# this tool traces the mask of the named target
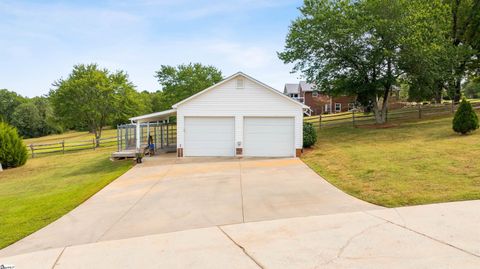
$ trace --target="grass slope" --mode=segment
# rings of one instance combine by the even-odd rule
[[[24,143],[27,145],[31,144],[44,143],[53,143],[60,142],[63,140],[70,142],[82,141],[87,140],[91,140],[95,138],[95,137],[92,133],[85,131],[86,132],[69,131],[62,134],[57,134],[40,137],[36,138],[24,139]],[[102,131],[102,138],[117,136],[117,129],[108,129]]]
[[[73,153],[52,155],[28,160],[25,166],[0,172],[0,249],[32,233],[54,221],[80,204],[126,171],[133,165],[132,161],[123,161],[111,162],[109,159],[112,149],[99,149],[95,151],[86,150]],[[73,136],[80,134],[69,134]]]
[[[389,207],[474,199],[480,199],[480,131],[464,136],[456,135],[451,128],[451,118],[443,118],[417,122],[403,123],[397,127],[386,129],[367,129],[344,127],[322,129],[319,134],[319,140],[313,149],[306,152],[302,158],[305,163],[330,182],[344,191],[363,200],[376,204]]]

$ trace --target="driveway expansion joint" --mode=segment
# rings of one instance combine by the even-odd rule
[[[216,226],[227,238],[243,251],[243,253],[253,261],[259,268],[264,269],[265,267],[252,256],[248,253],[246,249],[238,243],[229,235],[219,226]]]
[[[140,201],[144,199],[147,194],[151,192],[151,190],[161,182],[170,171],[171,170],[173,166],[171,164],[168,168],[158,180],[138,199],[120,216],[105,232],[101,234],[97,240],[94,242],[98,242],[101,241],[103,237],[107,234],[133,209]]]
[[[245,223],[244,206],[243,188],[242,177],[242,165],[240,161],[239,163],[239,170],[240,188],[241,201],[242,217],[242,222]]]
[[[477,254],[461,248],[436,238],[420,232],[406,226],[401,225],[391,221],[375,215],[368,212],[369,211],[364,211],[362,212],[366,214],[379,219],[387,221],[387,222],[396,226],[412,232],[444,245],[448,246],[455,249],[478,258],[480,258],[480,255]],[[399,215],[401,214],[394,208],[393,208],[395,212]],[[400,218],[403,220],[403,217]]]
[[[60,259],[67,247],[64,247],[54,262],[51,268],[54,269],[57,265]]]

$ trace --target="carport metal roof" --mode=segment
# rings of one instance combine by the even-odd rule
[[[177,111],[176,109],[169,109],[171,110],[167,110],[139,116],[130,118],[131,121],[137,123],[153,122],[166,120],[171,116],[172,116],[176,115]]]

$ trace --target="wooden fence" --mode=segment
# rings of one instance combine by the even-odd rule
[[[373,113],[367,113],[356,111],[352,111],[350,112],[319,115],[304,118],[304,122],[310,123],[319,129],[340,126],[352,126],[354,127],[363,125],[374,124],[375,120]],[[421,105],[409,106],[387,112],[387,122],[393,122],[398,120],[419,119],[440,115],[453,114],[459,105],[453,106],[450,104],[443,104],[441,105]],[[471,103],[476,110],[480,110],[480,101],[472,101]]]
[[[31,157],[34,158],[40,155],[58,153],[56,154],[84,150],[96,150],[97,148],[113,147],[117,146],[117,137],[110,137],[102,138],[98,140],[98,147],[97,146],[96,139],[86,140],[77,141],[77,140],[72,141],[68,141],[64,140],[54,143],[42,143],[32,144],[28,145],[28,148],[31,153]]]

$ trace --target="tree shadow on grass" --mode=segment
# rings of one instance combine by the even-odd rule
[[[63,175],[67,177],[74,176],[83,175],[87,176],[92,174],[105,173],[115,172],[118,168],[126,166],[133,161],[129,160],[111,161],[106,157],[99,157],[101,158],[91,160],[87,163],[81,167],[77,167],[69,171],[69,172]]]

